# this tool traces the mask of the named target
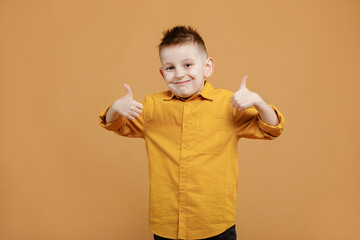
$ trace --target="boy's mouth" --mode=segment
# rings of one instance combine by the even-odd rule
[[[183,81],[175,82],[174,84],[178,85],[182,85],[187,83],[191,81],[192,80],[187,80]]]

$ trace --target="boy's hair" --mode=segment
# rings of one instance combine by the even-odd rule
[[[185,26],[179,25],[165,31],[163,31],[163,37],[160,44],[158,45],[159,51],[159,52],[165,47],[173,45],[179,45],[189,43],[193,43],[198,45],[205,53],[207,56],[207,52],[204,41],[196,29],[195,29],[190,26]]]

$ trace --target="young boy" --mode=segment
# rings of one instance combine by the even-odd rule
[[[215,89],[205,78],[210,77],[214,70],[214,59],[208,57],[204,42],[196,30],[185,26],[177,26],[166,31],[159,46],[159,51],[161,63],[160,72],[170,90],[146,96],[142,104],[133,99],[130,87],[124,83],[127,93],[124,97],[118,99],[100,115],[101,126],[122,136],[144,138],[148,157],[150,185],[150,206],[149,210],[150,228],[154,234],[154,239],[236,239],[235,225],[236,221],[236,198],[238,179],[238,162],[237,143],[241,137],[261,139],[272,139],[281,135],[284,119],[280,112],[273,105],[269,106],[259,95],[247,89],[246,84],[247,75],[243,78],[239,88],[235,93],[222,89]]]

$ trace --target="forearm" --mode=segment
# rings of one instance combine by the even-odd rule
[[[115,111],[112,107],[112,105],[108,110],[106,114],[106,122],[109,123],[116,121],[119,118],[120,114]]]
[[[273,126],[277,126],[279,123],[278,117],[272,107],[271,107],[262,99],[261,99],[254,105],[258,112],[262,120],[268,124]]]

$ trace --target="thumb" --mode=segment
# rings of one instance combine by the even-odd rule
[[[126,94],[131,98],[133,97],[132,92],[130,86],[125,83],[124,86],[126,90]]]
[[[242,89],[246,88],[246,81],[248,76],[244,76],[242,80],[240,85],[240,89]]]

